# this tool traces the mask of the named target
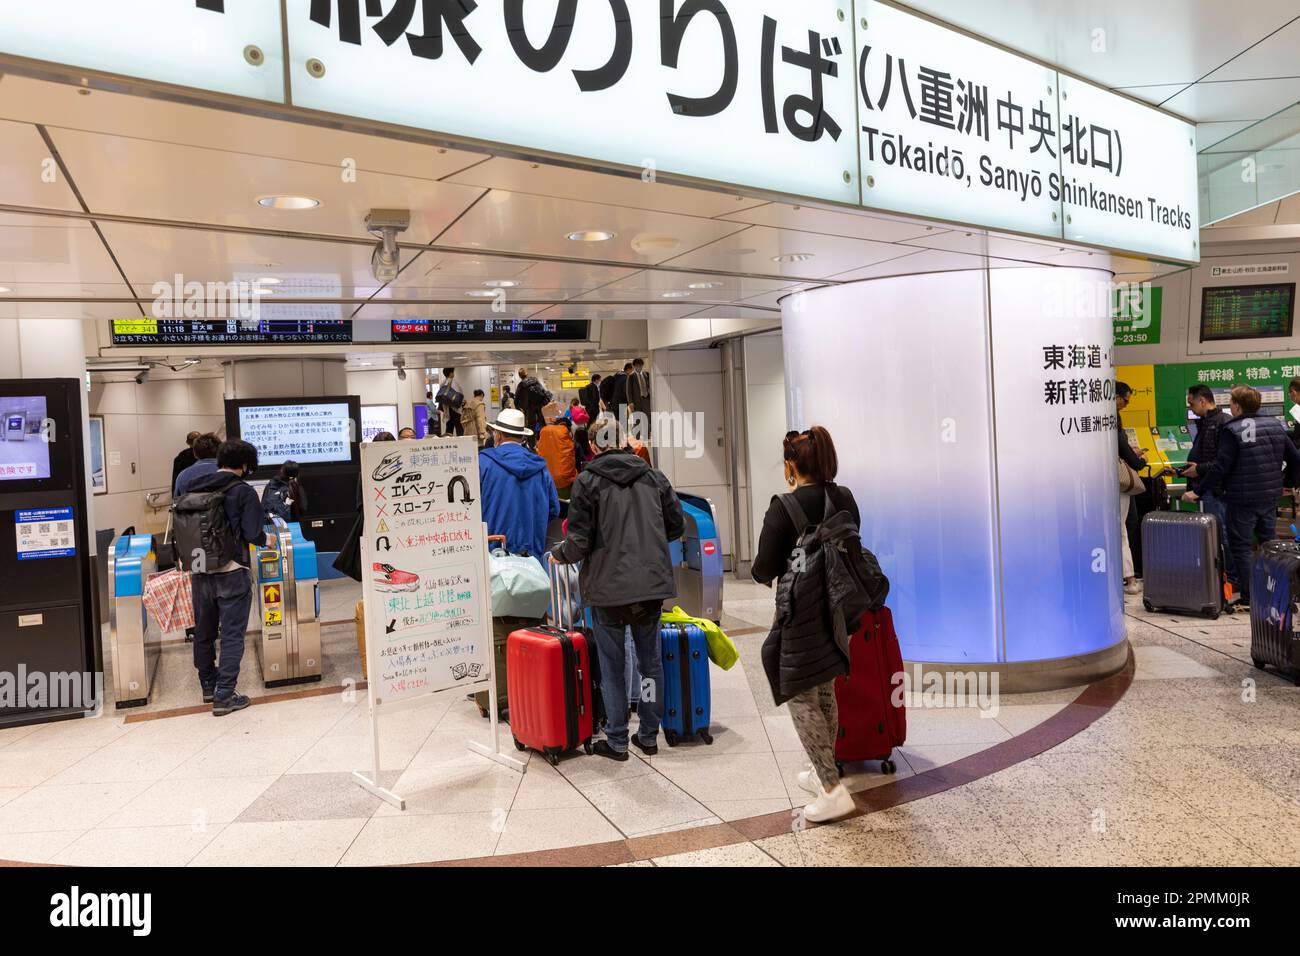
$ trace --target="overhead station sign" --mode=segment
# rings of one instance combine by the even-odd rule
[[[447,139],[629,168],[650,180],[662,173],[786,196],[877,209],[1184,261],[1198,261],[1198,194],[1193,127],[1174,117],[878,0],[610,0],[580,4],[575,0],[284,0],[143,0],[111,5],[98,0],[50,0],[0,6],[0,59],[10,54],[268,101],[282,105],[444,134]]]
[[[863,201],[866,206],[1183,260],[1199,260],[1197,173],[1193,126],[1174,117],[876,0],[858,0],[857,68]]]

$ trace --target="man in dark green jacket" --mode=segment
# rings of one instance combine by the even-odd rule
[[[646,756],[657,753],[656,740],[660,723],[663,675],[659,639],[659,619],[663,601],[677,596],[668,541],[681,538],[686,528],[681,505],[668,479],[627,448],[615,416],[605,413],[589,431],[597,455],[573,484],[566,537],[551,553],[555,561],[565,564],[583,562],[579,577],[580,594],[592,613],[606,714],[606,740],[596,742],[595,753],[620,761],[628,760],[628,690],[626,682],[625,628],[631,628],[643,683],[650,691],[638,701],[639,732],[632,741]]]

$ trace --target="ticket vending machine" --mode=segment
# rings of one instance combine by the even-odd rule
[[[83,381],[76,379],[0,379],[0,420],[4,425],[4,440],[0,442],[0,726],[76,717],[96,711],[101,704],[102,676],[96,587],[90,546],[84,442]]]
[[[319,587],[316,545],[306,539],[299,524],[274,517],[267,530],[272,539],[272,545],[255,549],[253,566],[255,594],[262,630],[259,653],[264,683],[268,687],[321,680],[322,669],[319,611]]]
[[[156,569],[152,537],[148,535],[122,535],[108,547],[108,573],[110,643],[116,709],[147,705],[160,656],[161,648],[160,634],[149,634],[147,612],[143,603],[144,585]]]
[[[677,603],[690,615],[720,622],[723,596],[723,556],[720,538],[717,528],[713,503],[708,498],[679,492],[678,497],[682,506],[686,529],[681,541],[670,542],[670,555],[674,565],[674,572],[678,597],[665,602],[665,609]]]

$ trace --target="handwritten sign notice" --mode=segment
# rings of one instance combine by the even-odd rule
[[[363,543],[367,632],[367,662],[375,705],[482,682],[490,674],[492,642],[484,566],[485,545],[479,494],[478,450],[472,437],[368,444],[361,449],[365,533]]]

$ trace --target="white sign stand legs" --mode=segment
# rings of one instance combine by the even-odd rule
[[[380,786],[380,744],[378,724],[379,715],[372,706],[371,711],[372,745],[373,751],[373,778],[367,778],[363,772],[353,771],[353,778],[362,788],[400,810],[404,811],[406,807],[404,798]]]
[[[494,635],[489,630],[489,638],[494,646],[490,647],[487,687],[489,697],[491,732],[491,748],[473,739],[466,742],[470,751],[486,757],[510,769],[521,773],[525,772],[526,763],[513,756],[501,752],[499,710],[495,677],[496,657]],[[490,567],[485,547],[483,554],[483,592],[484,619],[491,622]],[[485,523],[483,527],[485,540],[488,530]]]

